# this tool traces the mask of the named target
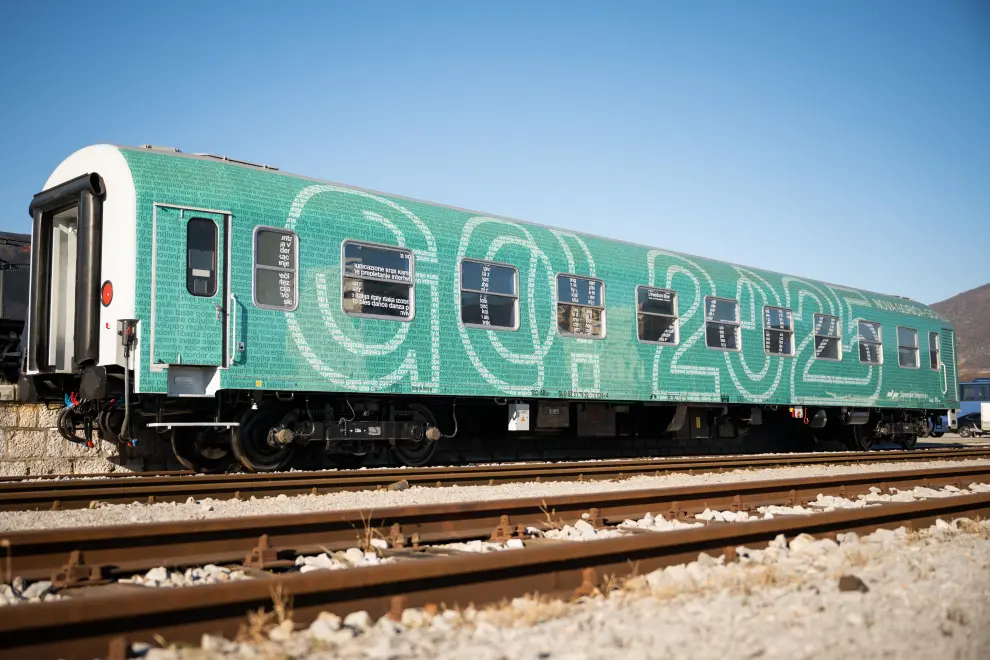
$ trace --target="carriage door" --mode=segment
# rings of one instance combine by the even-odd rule
[[[152,266],[153,298],[152,365],[174,365],[223,366],[226,319],[225,298],[225,214],[165,205],[155,205],[154,258]]]

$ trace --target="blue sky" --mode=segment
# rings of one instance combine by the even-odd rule
[[[91,143],[161,144],[271,164],[290,172],[933,302],[990,281],[990,6],[978,0],[855,2],[538,2],[294,2],[32,3],[0,1],[0,230],[29,231],[28,203],[62,158]]]

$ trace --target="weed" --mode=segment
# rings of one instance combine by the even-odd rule
[[[540,523],[547,530],[557,530],[562,529],[565,525],[564,521],[556,515],[555,509],[548,510],[545,500],[541,502],[540,511],[544,514],[545,520]]]
[[[247,616],[247,622],[239,627],[236,637],[237,642],[261,642],[267,639],[269,631],[285,622],[292,620],[292,598],[283,596],[281,585],[277,585],[270,593],[273,605],[272,610],[268,611],[263,607],[255,611],[248,611]]]
[[[360,514],[362,525],[362,529],[358,534],[357,538],[358,546],[363,552],[374,552],[378,553],[372,542],[375,538],[382,539],[386,538],[378,529],[373,526],[372,517],[373,511],[369,513],[366,519],[362,511]]]

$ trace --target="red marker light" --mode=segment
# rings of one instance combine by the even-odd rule
[[[108,280],[103,283],[101,291],[101,298],[103,306],[105,307],[109,306],[113,298],[113,284]]]

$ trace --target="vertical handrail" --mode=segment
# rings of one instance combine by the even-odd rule
[[[231,333],[231,350],[229,358],[230,363],[232,364],[236,361],[238,352],[237,331],[237,299],[234,293],[231,293],[229,299],[230,303]]]

